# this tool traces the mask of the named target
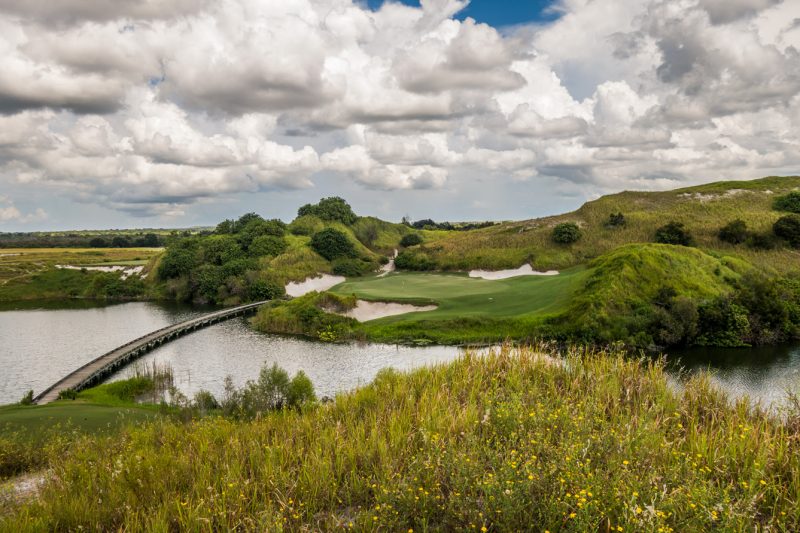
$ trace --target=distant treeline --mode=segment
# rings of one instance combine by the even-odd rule
[[[438,223],[431,219],[424,219],[412,222],[407,217],[403,217],[402,223],[407,226],[417,229],[434,230],[465,231],[490,227],[499,223],[497,222],[488,221],[482,222],[440,222]]]
[[[0,248],[119,248],[142,247],[163,247],[171,239],[192,235],[187,231],[175,231],[168,234],[146,233],[118,233],[110,232],[103,234],[60,233],[56,234],[34,233],[0,233]]]

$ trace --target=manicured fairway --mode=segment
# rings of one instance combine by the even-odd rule
[[[336,286],[330,291],[342,295],[354,294],[361,299],[376,301],[434,302],[440,306],[436,311],[414,313],[381,319],[386,322],[401,320],[405,321],[479,317],[504,318],[551,314],[563,310],[575,289],[580,286],[588,271],[583,267],[577,267],[563,272],[556,276],[524,276],[494,281],[470,278],[463,274],[415,273],[398,273],[383,277],[364,278],[351,280]]]

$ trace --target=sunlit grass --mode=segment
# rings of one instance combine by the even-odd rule
[[[302,412],[284,411],[249,423],[210,418],[184,423],[162,420],[109,437],[83,437],[49,465],[53,472],[38,501],[8,509],[0,528],[11,531],[64,529],[301,531],[339,529],[402,531],[452,530],[622,531],[797,530],[800,487],[800,425],[795,411],[782,419],[739,402],[733,405],[701,376],[685,383],[680,393],[669,384],[661,364],[650,360],[632,361],[621,354],[574,349],[558,360],[540,355],[547,347],[504,350],[484,357],[469,354],[457,362],[404,375],[385,371],[373,384]]]

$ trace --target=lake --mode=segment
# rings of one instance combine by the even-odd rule
[[[224,377],[230,375],[237,385],[256,378],[261,366],[276,363],[291,374],[302,369],[313,380],[318,396],[331,395],[370,382],[380,369],[388,367],[404,370],[450,361],[459,356],[460,349],[452,347],[411,347],[375,344],[327,344],[300,339],[258,333],[249,328],[245,319],[239,318],[211,326],[165,345],[142,358],[142,362],[167,363],[173,368],[177,387],[188,396],[203,388],[218,396],[222,391]],[[26,304],[27,309],[0,309],[0,404],[17,402],[28,389],[39,392],[79,366],[112,349],[146,333],[206,312],[211,309],[164,303],[138,302],[101,306],[78,301],[66,307],[47,308],[37,303]],[[800,344],[786,346],[746,349],[692,349],[672,353],[690,372],[710,368],[716,383],[733,397],[747,395],[766,404],[782,403],[787,390],[800,390]],[[123,370],[111,379],[121,379],[129,371]]]

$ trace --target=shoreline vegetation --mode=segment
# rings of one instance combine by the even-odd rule
[[[331,402],[314,401],[310,382],[299,388],[312,393],[293,406],[266,402],[256,408],[257,416],[226,415],[220,406],[227,399],[202,398],[96,433],[62,431],[47,446],[25,449],[34,455],[30,469],[44,473],[35,497],[0,499],[0,531],[27,531],[60,529],[187,530],[451,530],[502,531],[535,528],[553,531],[609,531],[798,530],[800,482],[800,415],[796,402],[782,414],[769,413],[742,400],[733,402],[712,387],[707,374],[681,378],[678,388],[666,378],[663,360],[633,359],[624,353],[576,347],[557,354],[549,344],[522,348],[503,347],[483,356],[469,353],[454,362],[407,373],[385,370],[369,385],[339,395]],[[273,367],[245,388],[253,398],[286,398],[288,375]],[[21,448],[15,434],[4,432],[0,440],[4,462]]]
[[[753,181],[717,183],[658,193],[625,192],[589,202],[573,213],[529,221],[460,225],[425,220],[398,224],[356,215],[344,199],[333,197],[300,207],[297,218],[288,224],[252,213],[220,223],[215,229],[164,236],[166,249],[142,252],[108,249],[75,251],[71,262],[54,253],[49,260],[29,260],[12,255],[0,257],[0,301],[40,298],[98,298],[112,301],[168,300],[225,306],[259,300],[274,300],[252,322],[262,332],[299,335],[331,342],[353,340],[408,344],[490,344],[510,340],[524,343],[542,339],[602,345],[619,341],[633,348],[657,351],[674,346],[748,346],[786,342],[800,336],[800,177],[771,177]],[[337,297],[377,302],[435,305],[435,310],[356,322],[328,313],[324,305]],[[286,285],[329,274],[347,280],[316,296],[286,300]],[[142,273],[124,278],[120,273],[47,268],[55,264],[132,264],[143,266]],[[468,278],[467,271],[516,269],[521,266],[554,275],[514,277],[492,281]],[[378,277],[377,273],[393,260],[396,270]],[[26,270],[25,261],[39,265]]]

